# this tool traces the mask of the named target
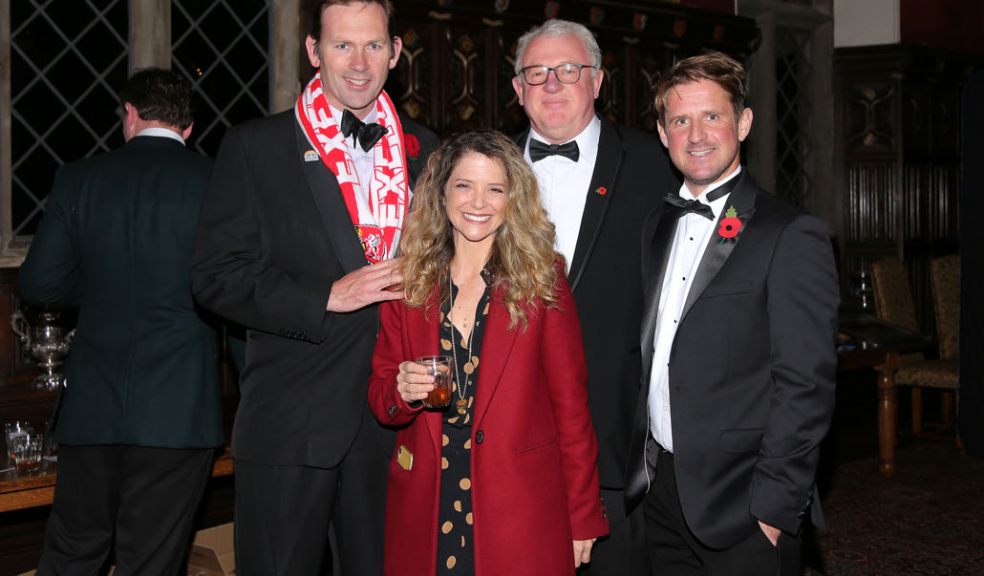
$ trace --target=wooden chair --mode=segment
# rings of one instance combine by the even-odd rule
[[[954,381],[954,392],[944,392],[943,398],[945,414],[949,416],[955,413],[956,398],[959,394],[959,385],[956,381],[957,369],[959,362],[959,331],[960,273],[960,257],[955,254],[932,259],[930,268],[933,302],[936,321],[940,360],[951,364]]]
[[[957,375],[957,361],[956,302],[959,298],[959,262],[954,269],[952,261],[942,259],[933,260],[934,282],[933,294],[939,333],[940,359],[927,359],[921,354],[906,355],[901,358],[895,377],[897,385],[911,387],[912,431],[916,435],[922,433],[922,388],[934,388],[942,390],[942,421],[945,429],[953,425],[954,396],[958,386]],[[883,259],[872,264],[872,276],[877,316],[881,319],[914,332],[919,332],[908,274],[904,266],[897,259]],[[939,311],[942,302],[953,302],[943,306],[944,312]],[[936,287],[937,268],[940,286]],[[952,314],[947,312],[947,305],[952,307]],[[948,273],[952,268],[955,279]]]

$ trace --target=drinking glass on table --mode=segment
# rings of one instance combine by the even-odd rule
[[[34,470],[39,467],[41,462],[44,443],[44,434],[32,432],[19,435],[14,437],[10,448],[17,472]]]
[[[7,451],[9,460],[13,461],[14,457],[13,450],[13,443],[14,439],[20,436],[34,432],[34,428],[30,423],[22,421],[8,422],[4,424],[4,438],[6,442]]]
[[[453,366],[451,356],[423,356],[416,359],[416,363],[426,367],[428,374],[435,377],[434,388],[422,402],[426,408],[445,408],[450,404],[452,388]]]

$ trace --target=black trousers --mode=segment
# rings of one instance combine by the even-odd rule
[[[577,571],[577,576],[646,576],[650,573],[645,534],[644,512],[642,506],[638,507],[627,517],[625,512],[623,491],[602,488],[601,493],[610,527],[610,534],[597,540],[592,549],[592,559],[590,563],[582,565]]]
[[[375,420],[367,413],[351,448],[338,466],[328,469],[300,466],[275,466],[236,459],[235,464],[235,531],[238,576],[319,576],[330,573],[334,576],[382,576],[387,472],[390,453],[383,450]],[[335,551],[329,552],[329,526],[334,528]],[[333,557],[342,575],[328,570],[328,560]]]
[[[88,576],[97,574],[106,561],[111,550],[115,552],[116,574],[120,576],[141,575],[175,576],[183,573],[197,508],[211,471],[214,450],[153,448],[127,445],[75,446],[61,444],[59,448],[56,486],[53,506],[46,528],[43,554],[37,572],[38,576]]]
[[[782,533],[775,547],[757,526],[749,537],[731,547],[719,550],[706,547],[689,530],[680,503],[676,480],[673,454],[664,450],[650,438],[647,448],[647,462],[652,483],[643,504],[652,575],[666,576],[801,576],[801,540],[796,536]]]

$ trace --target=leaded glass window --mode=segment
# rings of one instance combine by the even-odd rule
[[[199,99],[191,145],[208,156],[214,156],[227,127],[267,114],[269,99],[269,0],[232,0],[226,1],[172,0],[172,68],[184,73],[195,85]]]
[[[810,32],[785,28],[776,28],[776,63],[775,67],[777,95],[776,99],[777,127],[776,152],[777,156],[775,193],[797,205],[804,206],[812,192],[812,181],[809,164],[812,159],[814,147],[811,135],[811,123],[813,104],[809,87],[812,70],[810,59]]]
[[[11,136],[12,170],[11,215],[13,236],[34,235],[56,170],[60,165],[121,145],[123,141],[117,102],[117,90],[127,77],[127,44],[128,14],[127,3],[122,0],[16,0],[10,3],[11,21]]]

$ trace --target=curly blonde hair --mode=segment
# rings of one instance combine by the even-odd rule
[[[496,287],[502,287],[501,298],[510,315],[510,330],[520,322],[525,328],[530,313],[534,313],[539,303],[552,304],[556,301],[554,290],[557,279],[556,261],[560,256],[554,251],[555,230],[541,204],[536,177],[526,163],[518,146],[502,133],[490,129],[458,134],[450,138],[430,156],[426,167],[414,188],[414,194],[400,242],[405,302],[412,307],[431,307],[449,297],[447,282],[451,260],[454,254],[453,230],[445,208],[447,183],[453,170],[464,155],[475,153],[498,161],[506,174],[508,188],[502,224],[496,234],[487,268],[494,274]]]

